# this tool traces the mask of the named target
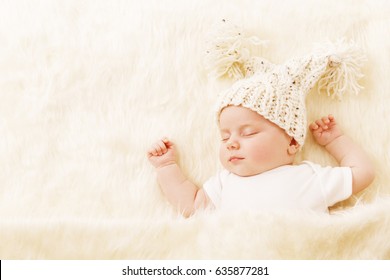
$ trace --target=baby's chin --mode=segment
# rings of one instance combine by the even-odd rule
[[[262,173],[262,171],[254,170],[247,170],[243,168],[229,168],[231,167],[225,169],[229,170],[228,171],[238,176],[243,177],[248,177],[257,175]]]
[[[222,161],[221,161],[224,168],[231,173],[241,177],[248,177],[257,175],[267,171],[265,167],[266,166],[261,166],[259,165],[255,167],[254,168],[253,164],[248,164],[245,159],[244,160],[240,160],[236,162]]]
[[[241,177],[248,177],[258,175],[273,169],[280,166],[281,165],[275,166],[258,166],[255,168],[252,166],[245,166],[244,164],[236,165],[230,165],[228,164],[224,166],[227,171]]]

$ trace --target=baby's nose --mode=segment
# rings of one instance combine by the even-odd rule
[[[227,149],[230,150],[239,149],[240,146],[238,141],[234,139],[230,140],[229,141],[227,144]]]

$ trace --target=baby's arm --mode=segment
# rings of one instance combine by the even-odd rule
[[[177,163],[176,154],[176,150],[174,144],[166,138],[164,138],[155,143],[148,151],[147,156],[152,165],[156,168],[157,174],[157,179],[162,190],[170,203],[174,206],[186,217],[187,217],[194,213],[196,209],[205,208],[209,202],[209,200],[203,190],[204,189],[200,189],[186,178]]]
[[[332,115],[329,115],[310,124],[309,128],[318,144],[325,147],[325,148],[338,162],[342,166],[346,166],[350,167],[352,171],[353,185],[352,190],[354,194],[359,192],[368,186],[373,181],[375,172],[372,164],[369,158],[363,150],[341,131]]]

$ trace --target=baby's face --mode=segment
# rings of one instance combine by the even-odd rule
[[[250,176],[258,174],[286,164],[291,164],[293,159],[288,152],[288,148],[292,139],[285,133],[285,131],[252,110],[239,106],[228,106],[221,112],[219,123],[222,142],[220,148],[220,159],[223,166],[229,171],[240,176]]]

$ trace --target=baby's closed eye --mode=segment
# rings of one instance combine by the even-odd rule
[[[244,136],[252,136],[257,134],[260,132],[257,130],[245,130],[247,131],[243,131],[241,135]]]
[[[221,140],[222,142],[226,142],[228,139],[229,141],[230,135],[226,134],[222,134],[221,136]]]

